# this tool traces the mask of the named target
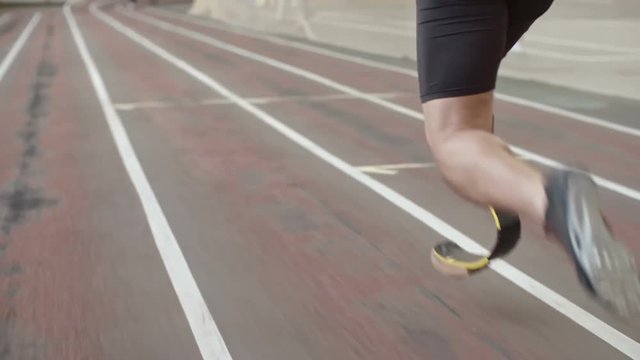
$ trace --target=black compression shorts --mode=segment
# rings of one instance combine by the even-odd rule
[[[553,0],[416,0],[417,8],[417,57],[420,93],[422,102],[439,98],[465,96],[489,91],[495,88],[498,69],[502,59],[528,29],[535,20],[547,11]]]

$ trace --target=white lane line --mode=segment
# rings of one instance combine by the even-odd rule
[[[162,29],[208,44],[212,46],[250,59],[299,76],[353,96],[422,122],[424,121],[423,114],[414,110],[371,95],[366,94],[356,89],[324,77],[317,74],[250,51],[224,42],[198,32],[193,31],[141,14],[129,12],[125,12],[126,15]],[[640,191],[631,188],[593,174],[594,181],[601,186],[609,190],[636,200],[640,202]],[[511,150],[518,155],[525,156],[530,160],[548,166],[556,168],[565,167],[562,163],[517,146],[510,145]]]
[[[488,255],[488,250],[450,225],[382,183],[365,174],[259,108],[251,104],[204,73],[183,60],[157,45],[98,9],[93,4],[90,10],[103,21],[130,39],[193,77],[221,95],[233,101],[239,106],[298,145],[353,179],[375,192],[446,238],[452,240],[468,251]],[[640,359],[640,344],[526,274],[504,261],[499,260],[490,265],[494,271],[556,310],[621,352],[636,359]]]
[[[315,19],[311,21],[317,24],[340,27],[346,28],[366,31],[371,32],[375,32],[390,35],[397,35],[405,37],[415,37],[415,31],[408,31],[396,28],[390,27],[382,27],[377,25],[361,23],[347,22],[325,19]]]
[[[131,144],[121,120],[111,105],[111,100],[103,80],[92,58],[68,4],[64,8],[64,14],[82,58],[101,106],[103,112],[126,170],[137,192],[141,202],[156,245],[170,279],[204,360],[232,360],[216,324],[196,283],[175,237]]]
[[[8,70],[21,50],[22,49],[32,33],[34,29],[39,22],[41,18],[41,13],[37,12],[31,19],[22,32],[9,51],[5,57],[0,65],[0,80],[1,82]]]
[[[628,54],[633,54],[637,55],[640,49],[633,47],[626,47],[567,39],[554,38],[542,35],[528,34],[524,40],[531,42],[543,44],[570,47],[587,50],[613,52]],[[314,22],[323,24],[374,32],[400,35],[414,38],[416,35],[415,26],[415,22],[406,24],[412,24],[410,29],[401,30],[396,24],[391,25],[361,21],[351,21],[346,18],[339,19],[337,18],[327,18],[317,17]],[[375,17],[369,20],[376,21]]]
[[[367,165],[359,166],[356,168],[363,172],[370,173],[380,174],[387,175],[395,175],[399,173],[399,170],[410,169],[415,169],[434,168],[438,165],[434,162],[430,162],[428,163],[399,163],[389,164]],[[525,156],[517,156],[517,158],[528,160]]]
[[[235,46],[197,32],[176,26],[149,16],[129,11],[122,11],[125,15],[159,28],[193,39],[224,50],[285,71],[321,84],[333,89],[353,96],[357,98],[377,104],[408,116],[412,116],[414,111],[404,107],[365,93],[348,86],[320,76],[314,73],[253,52],[240,47]]]
[[[540,35],[535,35],[527,35],[526,40],[531,42],[535,42],[544,44],[571,47],[584,49],[598,51],[602,51],[617,52],[627,54],[636,54],[640,53],[640,48],[628,47],[624,47],[607,44],[603,44],[574,40],[554,38]]]
[[[188,15],[181,15],[174,12],[162,9],[150,8],[147,12],[154,13],[162,17],[176,19],[193,24],[231,33],[237,34],[266,41],[283,46],[297,49],[333,58],[371,67],[415,77],[417,77],[417,72],[413,70],[401,67],[373,61],[358,57],[349,55],[315,46],[306,44],[299,42],[273,36],[258,34],[237,24],[226,22],[226,26],[220,26],[208,20],[198,18]]]
[[[180,106],[185,107],[191,106],[212,105],[236,105],[228,99],[204,99],[206,100],[186,101],[152,101],[125,103],[119,103],[113,104],[114,108],[120,111],[130,111],[139,109],[158,108],[163,108]],[[291,96],[255,97],[245,98],[245,100],[253,104],[268,104],[286,102],[320,102],[338,100],[345,100],[354,99],[356,98],[348,94],[328,94],[330,95]],[[370,95],[388,99],[397,98],[405,96],[410,96],[410,94],[399,92],[389,92],[387,93],[370,93]]]
[[[528,46],[517,49],[516,52],[522,53],[526,55],[530,55],[566,61],[587,62],[625,62],[637,60],[640,56],[639,52],[628,49],[621,54],[619,50],[604,50],[613,48],[608,46],[596,46],[599,44],[577,42],[566,40],[557,41],[552,42],[539,38],[529,36],[522,40],[530,44]],[[322,25],[346,28],[389,35],[396,35],[411,38],[415,38],[416,34],[415,29],[410,32],[394,27],[377,24],[359,22],[324,19],[315,19],[314,23]],[[611,54],[603,55],[599,54],[587,55],[573,54],[566,51],[540,49],[532,47],[530,43],[536,43],[550,45],[564,44],[566,46],[571,44],[571,47],[585,49],[600,51],[607,51],[618,52],[619,54]]]
[[[639,52],[632,49],[628,49],[617,47],[567,40],[555,40],[551,41],[544,37],[528,36],[523,40],[530,45],[515,50],[526,55],[530,55],[566,61],[585,62],[625,62],[637,60],[640,56]],[[353,29],[390,35],[396,35],[411,38],[415,38],[416,34],[415,28],[411,31],[402,30],[397,27],[384,25],[344,20],[328,19],[318,18],[312,22],[322,25]],[[535,43],[549,45],[563,45],[569,47],[598,51],[608,51],[617,53],[619,54],[608,54],[604,55],[600,54],[585,55],[575,54],[566,51],[552,50],[548,50],[532,47],[530,43]]]
[[[148,10],[164,17],[177,19],[197,25],[211,28],[222,31],[234,33],[267,41],[283,46],[294,48],[317,54],[366,66],[397,73],[417,78],[418,74],[415,70],[400,67],[345,54],[315,46],[271,36],[258,35],[252,32],[239,30],[217,25],[205,20],[201,20],[188,15],[180,15],[170,11],[157,9]],[[562,118],[581,122],[619,132],[629,135],[640,137],[640,128],[627,126],[619,124],[595,117],[526,99],[497,92],[494,93],[495,98],[502,101],[528,107],[537,110],[561,116]]]
[[[410,169],[417,169],[432,168],[436,167],[436,163],[400,163],[398,164],[393,164],[371,165],[359,166],[356,168],[363,172],[367,173],[371,173],[387,175],[395,175],[399,173],[399,170]]]
[[[628,54],[582,55],[560,52],[551,50],[538,49],[527,46],[521,49],[520,53],[527,55],[531,55],[566,61],[581,62],[628,62],[640,59],[640,53]]]
[[[601,127],[629,135],[640,137],[640,128],[635,128],[611,122],[594,117],[581,114],[555,107],[512,96],[502,94],[500,95],[496,94],[496,98],[503,101],[532,108],[560,116],[560,117],[571,118],[578,121],[592,125]]]
[[[415,30],[416,24],[415,19],[414,21],[404,20],[398,18],[394,19],[387,16],[387,14],[383,17],[381,16],[358,14],[339,12],[327,11],[323,11],[316,14],[312,19],[340,21],[346,22],[370,24],[374,23],[381,24],[389,27],[400,28],[405,28],[408,30]]]
[[[381,168],[380,168],[373,166],[359,166],[361,167],[357,167],[357,169],[365,173],[375,174],[390,175],[395,175],[399,172],[396,170],[388,170]]]
[[[186,105],[182,103],[163,101],[147,101],[143,102],[121,103],[115,103],[111,105],[118,111],[130,111],[140,109],[159,108],[174,107],[172,106]],[[190,102],[189,105],[193,105]],[[202,102],[199,102],[198,105]]]

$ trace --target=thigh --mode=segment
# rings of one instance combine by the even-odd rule
[[[508,24],[507,0],[416,0],[417,8],[417,54],[420,94],[423,103],[433,99],[463,96],[483,93],[494,89],[499,66],[504,54]]]

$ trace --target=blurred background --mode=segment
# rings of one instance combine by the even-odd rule
[[[269,360],[295,359],[367,360],[424,359],[613,360],[640,359],[640,321],[612,316],[583,291],[565,254],[536,227],[527,227],[519,246],[499,272],[490,270],[469,281],[454,282],[435,272],[429,261],[431,247],[449,235],[489,249],[495,241],[495,225],[486,208],[469,206],[444,183],[426,146],[416,78],[415,0],[70,0],[63,9],[63,0],[0,0],[0,360],[225,359],[225,342],[234,359]],[[557,0],[502,62],[495,105],[496,130],[526,160],[544,170],[581,161],[598,176],[603,205],[618,236],[640,260],[640,33],[640,0]]]
[[[506,58],[500,71],[502,77],[533,81],[601,94],[631,99],[640,99],[640,38],[637,34],[640,28],[640,2],[633,0],[556,0],[549,11],[539,19]],[[222,22],[226,25],[270,33],[366,53],[411,67],[415,66],[415,1],[399,0],[143,0],[135,1],[139,6],[155,6]],[[62,4],[63,0],[0,0],[0,10],[23,5]],[[0,25],[9,21],[7,17],[0,20]]]
[[[538,20],[518,45],[505,60],[500,74],[509,77],[543,82],[603,94],[635,99],[640,99],[640,37],[636,35],[640,29],[640,2],[633,0],[556,0],[547,14]],[[196,0],[192,3],[186,2],[178,3],[174,6],[195,15],[212,18],[261,31],[270,31],[341,47],[399,59],[415,60],[415,1],[400,0]]]

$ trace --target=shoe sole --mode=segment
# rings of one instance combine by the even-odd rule
[[[611,308],[621,315],[627,315],[640,312],[640,278],[634,257],[622,244],[614,240],[608,227],[601,215],[598,199],[596,198],[597,188],[589,176],[572,176],[570,189],[573,193],[575,199],[581,199],[571,203],[579,204],[575,214],[583,219],[587,219],[592,225],[593,232],[589,243],[584,243],[585,248],[580,257],[587,262],[582,264],[589,277],[597,296],[604,306]]]

